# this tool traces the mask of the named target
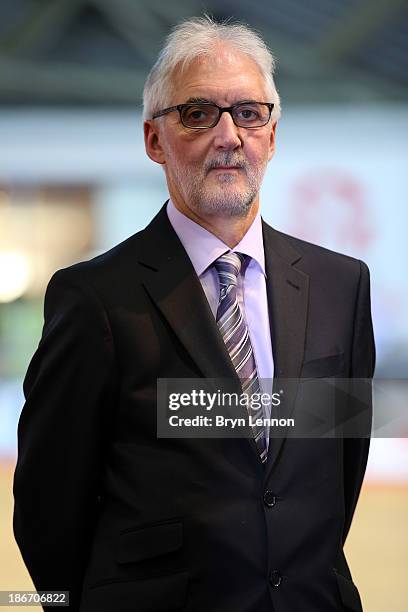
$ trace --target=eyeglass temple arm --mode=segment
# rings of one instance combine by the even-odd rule
[[[165,109],[157,113],[155,113],[152,117],[152,119],[154,119],[169,113],[175,110],[178,110],[179,107],[178,106],[174,106]]]

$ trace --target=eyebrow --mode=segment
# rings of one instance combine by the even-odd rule
[[[214,100],[206,99],[208,98],[194,97],[190,97],[186,102],[186,104],[190,104],[211,103],[218,105],[217,104]],[[255,103],[257,101],[253,99],[243,99],[235,102],[232,106],[239,104]]]
[[[194,97],[190,97],[187,101],[186,103],[188,104],[193,103],[193,104],[200,103],[216,103],[212,100],[206,99],[207,98]]]

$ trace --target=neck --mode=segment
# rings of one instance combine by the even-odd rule
[[[250,227],[259,209],[259,195],[253,202],[246,216],[242,217],[209,215],[202,215],[193,210],[172,196],[172,200],[175,206],[178,210],[213,234],[232,249],[239,243]]]

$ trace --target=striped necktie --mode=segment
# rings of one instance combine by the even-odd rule
[[[256,367],[253,350],[250,339],[248,327],[237,297],[237,286],[238,278],[245,255],[239,253],[229,252],[218,258],[213,264],[218,272],[220,291],[219,301],[216,318],[217,324],[227,348],[232,362],[241,381],[242,391],[249,396],[261,393]],[[267,451],[265,427],[254,424],[252,428],[255,440],[262,462],[266,461]],[[253,420],[264,417],[262,404],[259,408],[254,409],[248,401],[247,408]]]

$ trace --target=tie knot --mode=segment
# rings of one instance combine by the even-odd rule
[[[245,257],[242,253],[229,252],[221,256],[214,262],[214,266],[218,272],[220,284],[224,286],[237,285],[237,279],[240,272],[242,263]]]

